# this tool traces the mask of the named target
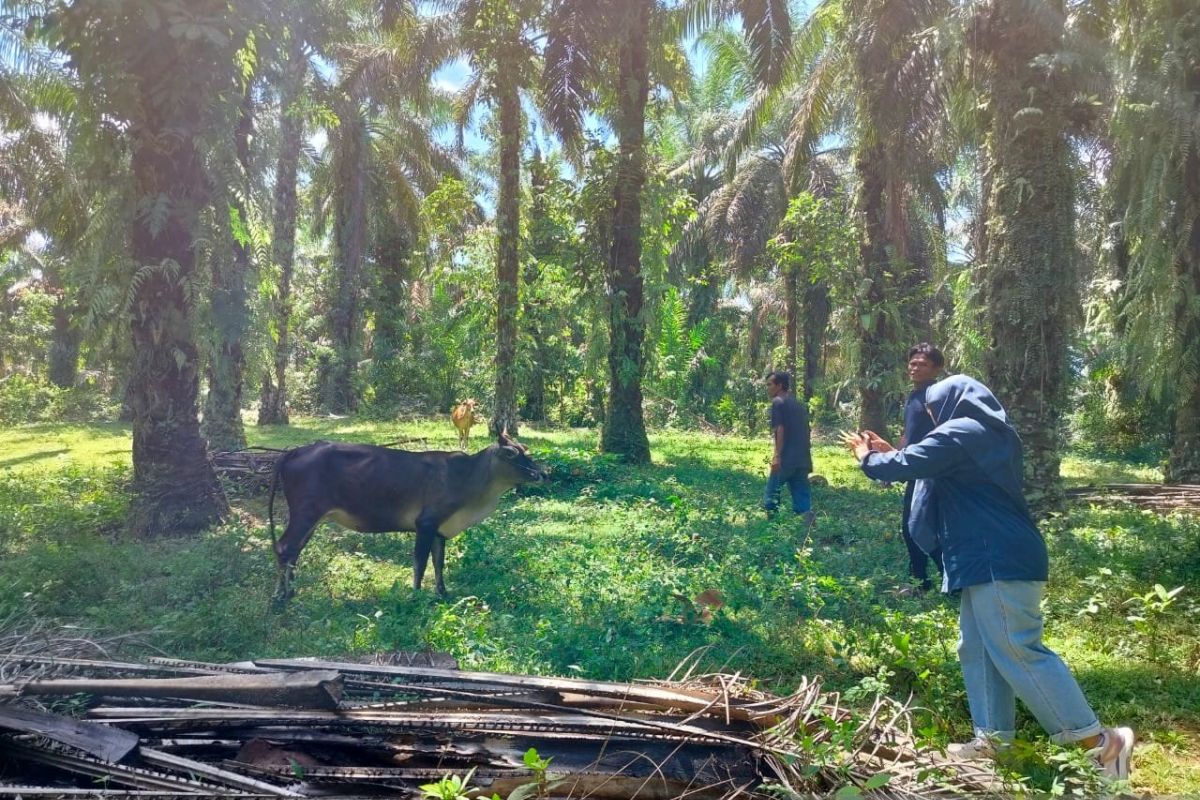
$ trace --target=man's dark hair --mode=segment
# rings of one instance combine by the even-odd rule
[[[933,366],[940,368],[944,367],[944,357],[942,353],[938,348],[927,342],[922,342],[910,348],[907,357],[907,361],[918,355],[922,355],[926,357]]]
[[[769,373],[768,378],[770,380],[780,387],[785,391],[790,391],[791,383],[791,376],[789,372],[785,371],[774,371]]]

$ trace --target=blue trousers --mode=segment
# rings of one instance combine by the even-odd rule
[[[995,581],[963,588],[961,595],[959,656],[976,736],[994,736],[1002,740],[1011,740],[1015,733],[1015,699],[1019,698],[1056,743],[1064,744],[1085,739],[1101,732],[1101,725],[1073,676],[1062,660],[1042,642],[1043,622],[1040,606],[1044,583],[1032,581]]]
[[[938,570],[942,572],[941,549],[927,555],[915,542],[910,535],[908,520],[912,502],[914,487],[914,481],[906,481],[902,511],[902,536],[908,552],[911,576],[922,584],[925,589],[931,588],[932,584],[928,570],[928,562],[932,561]]]
[[[779,470],[770,474],[768,480],[763,499],[763,508],[769,512],[774,512],[778,507],[779,495],[783,485],[788,484],[791,494],[793,513],[802,514],[811,510],[811,492],[808,480],[808,469],[798,469],[790,471]]]

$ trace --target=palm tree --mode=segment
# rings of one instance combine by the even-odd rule
[[[429,236],[422,210],[422,200],[438,187],[446,177],[461,177],[460,165],[456,157],[434,141],[434,133],[441,120],[424,118],[410,104],[381,114],[375,123],[378,130],[371,155],[370,234],[374,279],[369,284],[374,324],[369,377],[377,402],[394,402],[403,391],[403,378],[396,365],[405,344],[405,325],[412,286],[419,277],[419,253],[426,247]],[[435,109],[441,116],[448,116],[448,109]]]
[[[242,450],[247,444],[241,416],[245,360],[243,342],[249,322],[248,287],[252,269],[250,198],[251,162],[251,141],[254,123],[254,80],[249,80],[244,88],[234,127],[232,155],[227,148],[220,148],[209,160],[226,196],[217,196],[216,229],[221,246],[210,256],[212,281],[210,353],[207,366],[208,392],[205,399],[202,431],[212,451]]]
[[[279,271],[278,286],[272,297],[270,315],[275,327],[274,345],[270,368],[264,373],[258,415],[258,425],[288,424],[286,369],[291,351],[292,280],[294,271],[295,243],[298,213],[297,194],[297,180],[301,153],[304,142],[304,122],[299,106],[309,65],[309,55],[303,26],[295,26],[287,32],[286,58],[281,66],[279,81],[280,122],[273,199],[272,263]]]
[[[1119,322],[1141,382],[1159,395],[1174,394],[1173,435],[1166,473],[1168,482],[1200,483],[1200,315],[1196,300],[1200,295],[1200,136],[1195,125],[1200,116],[1200,34],[1194,5],[1182,0],[1152,0],[1136,3],[1123,0],[1111,8],[1121,72],[1110,132],[1116,155],[1111,184],[1121,235],[1118,276],[1124,283]]]
[[[78,320],[76,291],[65,282],[69,254],[82,235],[91,198],[83,181],[77,179],[71,138],[67,130],[69,108],[54,105],[54,101],[73,96],[66,78],[51,67],[42,64],[40,72],[4,76],[0,92],[0,129],[8,132],[0,149],[0,186],[12,212],[0,245],[0,252],[22,247],[26,262],[41,275],[42,286],[57,298],[52,311],[53,329],[47,352],[48,378],[55,385],[65,388],[75,385],[82,335]],[[22,246],[32,230],[46,235],[46,247],[39,252]],[[39,123],[38,115],[46,117]]]
[[[945,0],[827,0],[816,7],[797,34],[787,70],[775,90],[754,93],[727,156],[736,157],[762,137],[765,129],[781,122],[787,127],[784,145],[788,186],[793,186],[805,174],[822,139],[833,132],[849,136],[853,145],[853,166],[857,186],[854,212],[860,224],[858,292],[853,297],[857,381],[860,400],[860,426],[879,431],[886,430],[885,399],[899,387],[897,363],[905,301],[895,290],[907,279],[913,222],[926,217],[913,208],[939,208],[943,203],[934,173],[942,166],[934,146],[943,111],[933,24],[945,13]]]
[[[452,51],[450,26],[445,18],[421,18],[414,3],[407,0],[389,0],[380,6],[372,2],[353,16],[349,40],[331,47],[330,54],[344,68],[330,104],[340,123],[331,134],[333,181],[333,247],[336,278],[330,324],[333,358],[321,378],[320,394],[323,407],[338,414],[353,410],[358,401],[357,366],[360,359],[366,258],[370,250],[369,201],[375,121],[381,106],[420,111],[428,108],[434,97],[429,79],[434,69],[448,58]]]
[[[1040,0],[1029,7],[1002,0],[985,2],[971,19],[970,39],[976,46],[988,102],[985,145],[986,177],[984,216],[987,227],[979,258],[983,285],[982,305],[991,344],[983,363],[989,385],[1004,404],[1024,443],[1026,496],[1035,507],[1054,507],[1062,501],[1062,485],[1059,473],[1062,415],[1066,399],[1068,341],[1080,311],[1075,236],[1076,182],[1071,137],[1088,107],[1076,107],[1077,69],[1059,55],[1073,51],[1063,2]]]
[[[139,200],[129,236],[136,265],[129,308],[134,354],[132,379],[134,492],[129,521],[134,534],[193,533],[210,525],[228,510],[225,498],[209,462],[197,419],[198,365],[192,290],[196,276],[194,237],[201,212],[209,200],[203,154],[205,136],[213,137],[228,108],[220,99],[238,92],[237,58],[255,22],[256,6],[240,3],[236,16],[224,0],[192,0],[184,14],[177,3],[80,0],[52,4],[54,41],[78,73],[87,101],[95,104],[94,118],[127,127],[134,187]]]
[[[719,257],[730,276],[745,284],[764,266],[777,268],[772,285],[778,289],[785,323],[786,369],[796,373],[802,349],[804,356],[804,389],[806,400],[814,393],[822,361],[820,357],[831,312],[829,275],[823,275],[809,259],[776,258],[781,250],[794,250],[803,243],[792,240],[793,232],[785,231],[777,237],[792,198],[804,193],[842,206],[837,197],[843,195],[844,147],[830,147],[818,152],[816,131],[834,127],[842,112],[824,78],[830,71],[817,68],[820,58],[807,66],[807,79],[781,85],[769,102],[770,111],[743,120],[729,112],[699,116],[712,129],[701,138],[685,166],[693,175],[722,160],[735,162],[727,181],[707,188],[710,193],[699,202],[696,220],[685,233],[683,242],[702,256]],[[726,29],[712,32],[701,39],[709,48],[712,67],[705,77],[706,91],[716,94],[718,107],[729,109],[734,105],[723,96],[745,96],[755,90],[754,65],[749,44]],[[802,29],[792,63],[801,63],[825,35],[820,16],[814,18]],[[768,313],[773,306],[767,303],[757,306]],[[753,359],[751,367],[762,367]]]
[[[337,188],[333,197],[333,255],[335,274],[335,292],[329,325],[334,354],[320,386],[321,406],[332,413],[346,413],[354,410],[358,401],[357,368],[361,350],[361,309],[362,276],[367,248],[367,199],[370,140],[366,105],[361,97],[350,95],[340,98],[333,106],[339,122],[331,143],[333,148],[332,166]]]
[[[580,139],[584,111],[596,96],[610,97],[609,117],[619,145],[613,181],[612,239],[608,262],[609,318],[609,393],[600,447],[635,463],[649,462],[650,454],[643,413],[641,384],[644,368],[644,284],[641,269],[641,193],[646,177],[645,121],[653,63],[663,78],[669,61],[658,58],[663,43],[675,40],[675,20],[654,0],[566,0],[555,5],[549,16],[543,80],[543,102],[546,119],[571,149]],[[718,22],[734,13],[740,13],[751,39],[760,81],[776,80],[790,38],[790,23],[785,3],[774,0],[765,3],[748,1],[731,3],[697,3],[692,27]],[[615,81],[601,79],[615,72]]]
[[[929,153],[942,111],[937,62],[928,30],[944,12],[946,3],[935,0],[848,0],[847,5],[856,100],[855,171],[859,181],[856,208],[862,223],[859,254],[864,289],[857,315],[860,338],[858,359],[862,428],[881,431],[886,427],[885,400],[896,379],[903,309],[896,295],[911,268],[909,246],[913,194],[928,191],[927,202],[936,207],[942,204],[936,184],[927,176],[940,165],[930,163]]]
[[[23,262],[40,271],[42,285],[55,296],[52,333],[47,346],[48,378],[63,389],[75,385],[85,338],[91,351],[99,350],[115,316],[111,311],[118,281],[110,268],[126,245],[123,213],[129,208],[127,163],[116,155],[117,143],[113,130],[97,130],[88,114],[78,109],[78,88],[70,72],[41,42],[22,35],[33,19],[34,6],[15,5],[0,31],[0,128],[7,132],[0,144],[0,195],[6,198],[7,223],[0,233],[0,253],[16,247],[25,249]],[[28,233],[41,233],[43,244],[37,248],[23,247]]]
[[[520,167],[522,140],[521,92],[534,84],[536,61],[535,37],[544,5],[538,0],[455,0],[451,12],[458,24],[460,44],[471,65],[472,75],[463,91],[459,121],[460,137],[474,103],[484,99],[495,106],[499,125],[499,177],[496,215],[497,233],[497,292],[495,384],[491,425],[493,435],[505,430],[515,435],[519,424],[516,387],[517,319],[519,304],[520,218]]]
[[[709,67],[695,81],[688,94],[676,100],[661,128],[658,139],[671,168],[669,176],[687,191],[699,213],[687,223],[671,253],[672,270],[679,273],[688,299],[688,327],[694,326],[714,314],[726,276],[718,269],[723,265],[712,250],[710,238],[714,223],[705,212],[711,205],[710,198],[728,183],[721,163],[738,119],[736,107],[753,89],[753,70],[749,46],[741,35],[729,25],[706,30],[698,39],[698,45],[704,48]]]

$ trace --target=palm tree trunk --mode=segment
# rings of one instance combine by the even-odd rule
[[[798,266],[792,263],[785,267],[785,300],[786,330],[785,334],[786,344],[786,369],[793,378],[797,375],[799,314]]]
[[[276,328],[273,369],[264,374],[258,421],[259,425],[288,424],[286,369],[291,354],[290,331],[290,318],[292,311],[291,283],[294,270],[295,241],[298,211],[296,190],[299,160],[304,138],[303,120],[297,112],[297,102],[301,95],[308,63],[300,37],[293,33],[283,90],[280,100],[282,113],[278,158],[274,191],[274,228],[272,246],[273,263],[280,270],[278,291],[271,309]]]
[[[630,7],[619,46],[618,104],[617,133],[620,142],[614,193],[614,226],[609,268],[610,307],[609,399],[601,442],[603,452],[616,453],[631,463],[647,463],[651,458],[643,415],[641,383],[644,364],[643,278],[641,272],[641,192],[645,179],[645,111],[648,95],[648,41],[651,6],[650,0],[638,0]]]
[[[373,248],[379,277],[373,304],[374,330],[371,346],[371,367],[368,381],[375,391],[374,405],[384,408],[395,405],[401,398],[405,391],[404,370],[401,362],[404,346],[405,330],[411,281],[413,240],[410,231],[396,220],[389,220],[387,232],[377,235],[377,241]]]
[[[81,341],[81,332],[72,322],[71,308],[66,297],[61,293],[55,303],[52,313],[52,333],[47,355],[48,377],[52,384],[61,388],[72,388],[77,381],[79,370],[79,356]]]
[[[546,417],[546,377],[549,370],[549,363],[538,313],[543,300],[531,297],[531,290],[538,285],[540,260],[553,256],[555,243],[543,233],[550,222],[546,205],[546,193],[548,185],[547,170],[539,152],[536,148],[530,164],[531,201],[529,227],[531,232],[529,245],[530,255],[524,269],[523,280],[526,288],[523,297],[523,325],[531,355],[530,364],[523,390],[522,417],[532,421],[544,421]]]
[[[1175,422],[1165,479],[1171,483],[1200,483],[1200,343],[1200,313],[1196,309],[1195,298],[1200,297],[1200,219],[1182,219],[1177,224],[1190,225],[1190,233],[1186,245],[1177,257],[1175,264],[1177,291],[1175,329],[1182,338],[1180,350],[1185,361],[1179,371],[1181,384],[1175,412]],[[1184,163],[1184,192],[1191,201],[1180,205],[1181,209],[1200,210],[1200,144],[1194,143]],[[1200,73],[1196,73],[1193,97],[1197,98],[1196,106],[1200,106]]]
[[[877,432],[886,438],[885,389],[889,379],[897,370],[896,350],[898,346],[885,307],[889,277],[889,261],[886,213],[885,186],[886,155],[884,146],[876,140],[862,145],[856,155],[855,166],[860,182],[857,204],[862,220],[862,231],[859,251],[866,291],[857,313],[860,343],[858,377],[861,406],[859,427]]]
[[[41,273],[47,291],[55,295],[55,302],[51,313],[52,331],[46,354],[48,378],[52,384],[61,388],[72,388],[78,379],[79,355],[82,338],[79,328],[73,324],[74,309],[56,263],[58,259],[48,259]]]
[[[803,395],[806,402],[812,398],[815,393],[817,383],[823,377],[825,336],[832,310],[828,284],[823,281],[806,284],[804,299],[805,314],[803,327],[804,335],[804,362]]]
[[[359,348],[360,297],[363,263],[367,232],[366,227],[367,164],[369,144],[367,129],[359,103],[346,102],[341,113],[341,126],[335,159],[338,184],[336,201],[334,246],[337,280],[331,318],[332,359],[323,377],[320,393],[323,408],[332,413],[346,413],[355,409],[357,398],[355,385]]]
[[[1070,99],[1056,95],[1054,87],[1034,65],[1038,58],[1058,51],[1062,36],[1062,16],[1028,14],[1016,4],[1002,0],[991,7],[990,35],[984,37],[992,65],[991,126],[986,143],[990,181],[983,305],[993,344],[984,358],[988,384],[1006,409],[1024,444],[1026,496],[1034,508],[1045,511],[1062,505],[1063,491],[1059,473],[1062,418],[1067,382],[1067,344],[1072,321],[1079,316],[1079,295],[1075,270],[1074,179],[1070,169],[1070,146],[1062,110]]]
[[[213,282],[212,315],[215,339],[208,370],[209,391],[205,403],[203,431],[211,449],[215,451],[239,450],[246,446],[245,430],[241,417],[245,358],[242,344],[248,324],[249,313],[247,284],[251,269],[251,247],[245,233],[239,234],[222,215],[221,228],[227,231],[228,248],[213,257]],[[235,134],[235,150],[242,174],[248,177],[250,166],[250,139],[253,129],[253,100],[251,83],[247,84]],[[243,226],[249,223],[244,203],[232,192],[229,201]]]
[[[130,326],[134,351],[129,396],[133,414],[133,496],[129,512],[129,528],[137,536],[194,534],[218,521],[229,509],[208,457],[197,417],[198,363],[192,306],[185,287],[196,269],[193,235],[199,211],[205,202],[205,177],[196,142],[176,131],[144,129],[134,132],[132,164],[138,196],[165,199],[166,214],[156,221],[139,216],[132,230],[132,253],[136,263],[143,265],[130,307]]]
[[[497,290],[497,346],[495,358],[495,394],[491,429],[494,436],[505,430],[513,435],[517,434],[519,421],[517,412],[516,381],[517,319],[519,296],[519,273],[521,110],[518,90],[512,76],[502,76],[498,87],[500,138],[500,156],[499,195],[497,209],[497,257],[496,268]]]

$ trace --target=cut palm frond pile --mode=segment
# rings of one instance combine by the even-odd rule
[[[458,671],[426,654],[368,664],[290,658],[217,665],[156,658],[133,662],[11,652],[0,657],[0,792],[164,793],[181,796],[421,796],[420,786],[467,775],[482,797],[697,798],[763,797],[775,785],[803,793],[852,786],[890,798],[994,789],[995,775],[980,766],[953,763],[915,747],[907,709],[882,699],[865,716],[852,714],[814,680],[784,698],[757,691],[737,675],[690,675],[660,683],[624,683]]]
[[[219,476],[246,493],[255,494],[269,489],[279,457],[286,451],[272,448],[253,447],[234,451],[213,452],[210,456],[214,468]]]
[[[1077,501],[1092,504],[1119,504],[1130,503],[1143,508],[1163,513],[1178,511],[1200,512],[1200,484],[1106,484],[1107,485],[1077,487],[1067,490],[1068,496]]]

